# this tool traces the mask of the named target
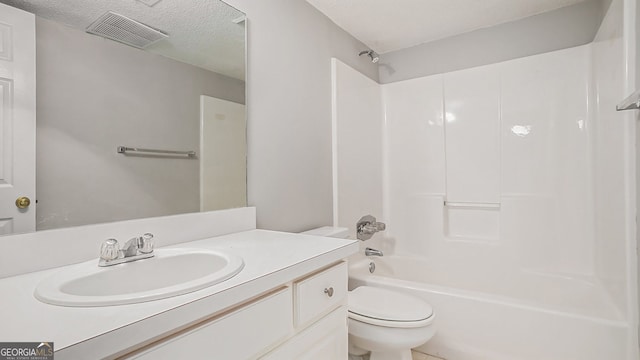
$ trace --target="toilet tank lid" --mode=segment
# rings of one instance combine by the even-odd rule
[[[302,232],[302,234],[318,236],[332,237],[337,238],[348,238],[349,234],[349,229],[342,227],[325,226],[323,227],[316,228],[306,231]]]

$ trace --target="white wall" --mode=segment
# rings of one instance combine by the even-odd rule
[[[627,137],[629,120],[624,117],[629,114],[615,111],[615,105],[627,96],[624,91],[625,59],[623,44],[623,0],[613,0],[604,19],[601,27],[594,41],[592,51],[592,76],[593,80],[592,99],[592,131],[595,205],[596,263],[598,275],[621,311],[626,312],[627,302],[627,226],[629,219],[623,212],[626,206],[627,198],[625,191],[628,182],[627,171],[628,148]]]
[[[380,178],[384,180],[382,220],[389,224],[382,247],[395,244],[395,253],[427,258],[437,273],[446,274],[451,284],[470,278],[478,279],[474,285],[481,290],[519,297],[523,286],[542,286],[546,278],[581,279],[601,290],[596,276],[593,204],[588,104],[589,98],[590,46],[583,46],[486,66],[383,85],[384,125],[381,146],[375,143],[382,120],[376,114],[379,98],[374,82],[344,64],[336,62],[334,115],[337,137],[335,174],[337,181],[336,193],[337,225],[351,227],[358,217],[380,208],[379,198]],[[605,291],[594,294],[593,306],[582,307],[578,297],[571,295],[564,310],[617,319],[620,310],[609,301]],[[528,300],[540,299],[540,294],[531,294]]]
[[[589,48],[584,46],[487,66],[383,85],[389,162],[388,201],[385,205],[390,216],[388,234],[395,237],[397,253],[427,258],[440,266],[443,273],[473,276],[527,271],[556,276],[589,277],[594,275],[594,251],[588,151],[587,117]],[[444,207],[444,200],[472,206],[468,208]]]
[[[474,67],[548,52],[590,43],[593,39],[603,14],[603,5],[607,0],[588,0],[574,5],[503,24],[477,30],[381,55],[380,64],[380,83],[387,83]]]
[[[382,86],[386,122],[384,130],[387,143],[387,176],[384,187],[385,195],[385,211],[389,215],[387,233],[395,239],[395,250],[400,252],[404,249],[413,251],[416,255],[429,256],[437,256],[432,251],[432,244],[424,239],[429,239],[443,229],[442,216],[428,216],[434,211],[441,214],[446,188],[445,142],[443,98],[443,78],[440,74]]]
[[[203,94],[244,103],[244,82],[88,34],[45,19],[37,18],[36,26],[37,68],[37,143],[36,147],[37,185],[37,230],[121,220],[199,211],[199,163],[197,159],[177,159],[132,157],[115,153],[118,145],[137,147],[182,150],[199,150],[199,98]]]
[[[638,220],[638,148],[637,111],[615,112],[615,105],[638,88],[637,27],[637,0],[614,0],[609,2],[604,19],[592,46],[592,94],[591,108],[593,128],[592,132],[595,205],[596,260],[597,275],[629,323],[627,354],[630,359],[638,359],[638,230],[637,226]]]
[[[633,18],[632,37],[626,40],[629,43],[634,44],[635,50],[633,53],[634,60],[628,63],[631,65],[628,69],[632,70],[636,75],[632,78],[636,81],[629,83],[629,90],[635,90],[640,89],[640,47],[636,43],[640,38],[640,4],[635,0],[626,0],[624,4],[632,4],[635,8],[635,12],[633,12]],[[640,248],[637,247],[640,242],[640,232],[638,229],[636,220],[635,259],[633,266],[635,267],[635,284],[636,288],[635,303],[630,303],[629,307],[634,314],[637,323],[636,344],[640,345],[640,321],[638,321],[640,314],[640,265]],[[640,128],[637,123],[640,118],[640,114],[636,113],[633,116],[635,120],[635,145],[636,149],[635,156],[635,175],[636,179],[634,187],[636,191],[635,212],[637,215],[640,202]],[[639,345],[636,350],[640,349]]]
[[[373,215],[379,221],[384,221],[382,201],[383,193],[383,139],[382,135],[383,121],[382,97],[379,84],[338,60],[332,59],[333,75],[333,143],[334,165],[333,171],[334,183],[334,226],[349,228],[351,238],[356,239],[356,223],[363,215]]]
[[[228,0],[229,4],[246,13],[248,18],[248,152],[248,190],[249,204],[258,208],[258,228],[299,231],[332,223],[331,130],[331,58],[336,57],[377,81],[377,66],[357,55],[365,46],[345,32],[305,1],[295,0]]]

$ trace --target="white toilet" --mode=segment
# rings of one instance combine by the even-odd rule
[[[370,360],[412,360],[411,349],[427,342],[435,333],[433,322],[435,317],[432,307],[423,300],[417,297],[398,292],[370,286],[361,286],[349,292],[348,297],[348,308],[349,354],[354,355],[363,355],[370,352]],[[348,228],[321,227],[303,233],[311,235],[344,238],[348,237]]]
[[[353,355],[363,355],[371,351],[370,360],[411,360],[411,349],[427,342],[435,333],[435,328],[432,324],[435,317],[431,306],[420,298],[390,290],[368,286],[361,286],[348,293],[348,310],[349,352]]]

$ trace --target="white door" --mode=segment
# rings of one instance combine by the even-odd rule
[[[5,234],[35,231],[35,83],[36,79],[35,68],[35,19],[34,15],[0,3],[0,235]],[[22,202],[23,209],[18,209],[17,198],[28,198],[31,204],[25,207],[26,201]]]
[[[246,185],[246,130],[245,105],[207,96],[201,95],[201,150],[199,155],[200,161],[200,197],[201,211],[209,211],[247,206]]]

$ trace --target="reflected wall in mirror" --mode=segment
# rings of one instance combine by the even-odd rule
[[[38,230],[234,207],[246,206],[246,126],[244,113],[245,95],[245,27],[244,14],[218,0],[134,0],[100,1],[0,0],[4,4],[36,14],[36,205],[26,211],[36,211],[34,228]],[[142,49],[86,33],[85,29],[109,10],[166,33],[168,37]],[[197,152],[195,157],[116,153],[117,146]],[[230,131],[225,134],[211,131]]]

